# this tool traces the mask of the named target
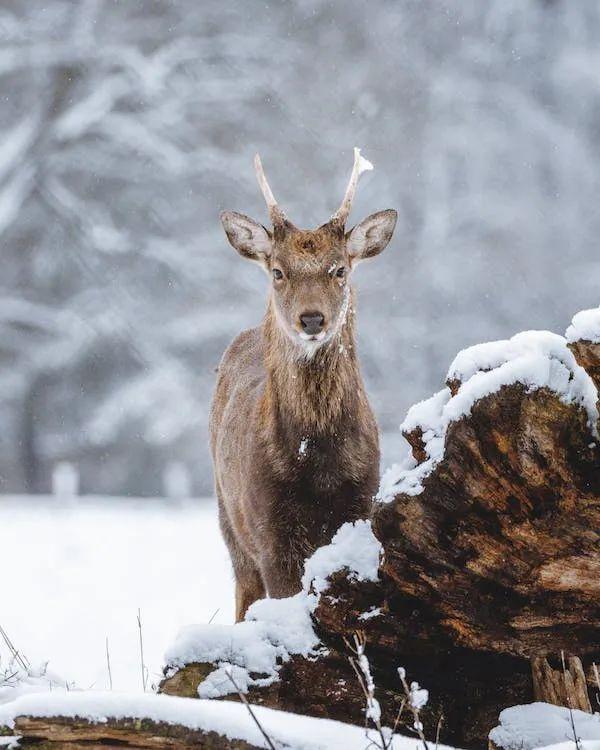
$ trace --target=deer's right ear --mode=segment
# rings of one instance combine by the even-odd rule
[[[272,238],[269,232],[264,227],[245,215],[232,211],[223,211],[220,216],[225,232],[230,243],[237,251],[241,255],[246,258],[264,264],[270,256],[272,251]]]

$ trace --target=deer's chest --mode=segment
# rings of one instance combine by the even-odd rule
[[[286,461],[289,467],[289,476],[298,493],[315,496],[336,494],[352,472],[350,453],[347,438],[339,438],[335,435],[324,438],[313,437],[309,435],[301,435],[292,441],[286,457]]]
[[[377,464],[365,472],[354,460],[354,453],[358,446],[349,435],[338,439],[335,435],[320,439],[307,435],[300,435],[289,444],[283,460],[284,471],[274,479],[274,495],[271,510],[279,525],[285,528],[301,530],[315,545],[327,542],[343,522],[368,515],[370,498],[376,490],[377,474]]]

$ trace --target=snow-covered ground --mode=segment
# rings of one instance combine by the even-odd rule
[[[174,641],[183,624],[208,622],[218,608],[214,623],[233,622],[233,588],[229,560],[218,529],[215,500],[197,500],[178,505],[167,501],[85,497],[70,503],[47,497],[0,497],[0,522],[3,566],[0,582],[0,624],[32,664],[50,661],[49,670],[31,671],[0,690],[0,722],[12,727],[12,717],[24,712],[39,715],[88,715],[97,720],[124,715],[149,716],[251,740],[263,747],[261,737],[242,704],[201,701],[142,694],[137,609],[141,609],[145,658],[151,683],[158,681],[165,651],[180,650],[166,660],[172,664],[186,659],[179,652],[190,638],[194,649],[214,646],[215,628],[198,625],[183,630]],[[222,629],[227,653],[236,652],[238,662],[276,678],[276,666],[247,662],[266,654],[268,636],[291,653],[311,650],[315,637],[306,616],[316,595],[304,592],[289,600],[267,601],[254,604],[253,613],[260,621]],[[573,750],[572,725],[567,709],[537,704],[504,710],[493,738],[505,748]],[[362,750],[368,743],[362,728],[257,708],[260,718],[270,735],[295,748],[321,750],[326,747]],[[365,522],[342,528],[333,543],[315,555],[307,567],[305,589],[314,581],[319,592],[328,573],[345,565],[353,576],[376,578],[379,550]],[[600,750],[600,715],[574,714],[583,750]],[[415,750],[419,743],[415,738],[396,737],[393,748]],[[109,685],[105,646],[108,636],[114,692],[103,692]],[[10,662],[5,644],[0,642],[0,668]],[[65,691],[61,676],[87,692]],[[214,658],[215,654],[193,653],[194,658]],[[298,612],[289,609],[295,602]]]
[[[141,610],[144,654],[149,673],[149,684],[158,681],[165,648],[184,624],[208,622],[218,608],[214,623],[233,622],[233,580],[228,556],[219,533],[215,500],[191,500],[182,505],[154,499],[80,498],[70,504],[52,497],[0,496],[0,541],[3,561],[0,571],[0,624],[32,664],[49,661],[49,669],[82,688],[107,689],[106,641],[108,637],[113,685],[116,690],[140,690],[141,678],[137,610]],[[0,643],[1,666],[9,658],[4,643]]]

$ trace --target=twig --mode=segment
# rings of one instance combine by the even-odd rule
[[[379,703],[375,696],[375,684],[370,669],[370,665],[365,653],[366,637],[364,631],[358,631],[353,634],[354,646],[345,638],[346,646],[353,652],[354,656],[348,656],[349,662],[355,671],[359,684],[365,697],[367,708],[365,717],[366,721],[365,726],[367,739],[369,739],[371,744],[381,748],[379,750],[390,750],[393,734],[387,739],[381,721],[381,711]],[[368,720],[372,722],[380,738],[381,746],[368,736]]]
[[[246,697],[237,684],[230,670],[226,670],[226,674],[233,685],[241,701],[248,711],[251,717],[266,741],[270,750],[276,750],[276,749],[271,739],[259,721]]]
[[[141,665],[141,671],[143,691],[146,692],[147,682],[147,673],[144,661],[143,640],[142,629],[141,612],[139,607],[138,612],[137,618],[139,634],[140,655]]]
[[[415,695],[420,689],[417,683],[412,682],[410,687],[408,684],[404,668],[400,667],[397,671],[405,693],[407,703],[413,715],[413,723],[412,727],[407,727],[414,731],[419,737],[424,746],[424,750],[430,750],[423,731],[423,725],[420,718],[420,707],[415,700]]]
[[[109,645],[108,637],[106,637],[106,654],[107,666],[109,681],[110,690],[113,691],[113,685],[110,660]]]
[[[415,703],[413,693],[419,690],[418,684],[413,682],[409,687],[406,677],[404,668],[400,667],[397,671],[405,693],[407,704],[413,716],[413,722],[412,726],[407,724],[406,727],[417,734],[423,743],[424,749],[429,750],[428,744],[423,731],[423,725],[420,719],[420,707]]]
[[[220,610],[220,608],[217,608],[210,618],[208,622],[208,624],[211,624]]]
[[[395,719],[392,731],[395,733],[403,712],[406,705],[406,697],[404,697],[401,703]]]
[[[16,683],[11,683],[11,681],[15,679],[18,675],[18,671],[9,674],[5,673],[0,680],[0,686],[5,687],[16,687]]]
[[[23,670],[28,671],[30,664],[26,657],[22,656],[15,647],[5,631],[0,624],[0,635],[4,641],[8,648],[12,656],[17,663],[21,666]]]

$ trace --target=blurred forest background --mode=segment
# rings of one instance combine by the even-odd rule
[[[352,164],[351,148],[357,144],[376,167],[362,181],[352,217],[356,222],[372,211],[394,206],[401,214],[395,238],[383,256],[358,270],[360,350],[366,382],[384,435],[386,463],[398,452],[397,427],[407,407],[439,387],[453,354],[464,346],[534,327],[563,331],[575,311],[600,302],[600,4],[595,0],[462,0],[455,2],[412,0],[260,0],[1,0],[0,19],[0,492],[48,492],[53,466],[67,460],[79,468],[83,493],[162,495],[164,475],[188,467],[194,494],[213,492],[207,441],[207,418],[215,368],[226,345],[239,330],[260,321],[269,284],[260,270],[242,261],[227,244],[217,217],[222,208],[237,209],[265,222],[267,213],[255,181],[251,157],[260,150],[273,189],[294,222],[307,227],[323,222],[338,205]]]

